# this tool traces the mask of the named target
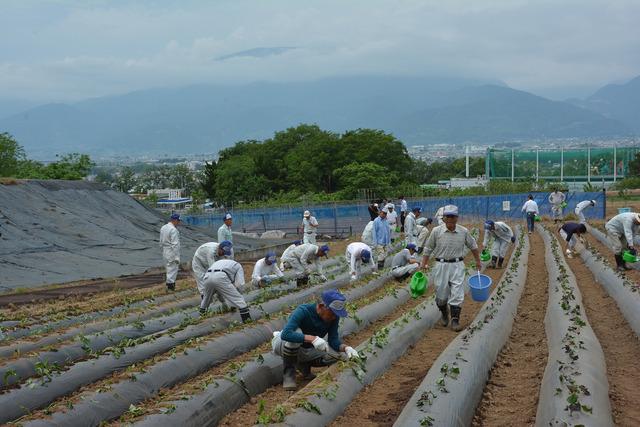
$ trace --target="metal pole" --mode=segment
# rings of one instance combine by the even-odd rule
[[[616,182],[617,178],[617,148],[615,144],[614,143],[613,150],[613,168],[614,172],[613,177],[613,181]]]
[[[540,181],[539,180],[539,149],[536,149],[536,182]]]
[[[562,145],[561,150],[561,164],[560,179],[561,184],[564,180],[564,148]]]
[[[512,147],[511,152],[511,181],[514,182],[514,178],[515,174],[514,175],[515,169],[515,161],[514,150]]]
[[[469,178],[469,146],[465,146],[466,162],[466,178]]]
[[[590,183],[591,177],[591,161],[590,146],[588,146],[588,183]]]

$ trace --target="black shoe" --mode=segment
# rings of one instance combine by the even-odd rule
[[[175,282],[173,283],[166,283],[166,286],[169,291],[175,291]]]
[[[304,380],[312,380],[317,376],[311,372],[311,367],[312,367],[311,363],[299,363],[298,365],[298,369],[302,375]]]
[[[622,272],[629,270],[630,268],[626,266],[626,264],[621,254],[616,254],[615,257],[617,267],[617,271]]]
[[[296,367],[298,356],[298,349],[289,349],[283,346],[282,349],[283,353],[282,357],[283,361],[283,386],[284,390],[290,391],[294,391],[297,389],[296,378]]]
[[[498,261],[497,265],[499,269],[503,268],[503,266],[504,258],[500,257],[498,260]]]
[[[437,301],[437,305],[442,314],[441,318],[441,322],[442,326],[446,327],[449,323],[449,319],[448,306],[446,302],[443,304],[438,304],[438,302]]]
[[[199,308],[199,312],[201,315],[205,315],[207,313],[207,309],[205,308]]]
[[[459,322],[461,310],[461,306],[455,306],[451,305],[450,307],[451,313],[451,329],[457,332],[461,331],[463,328],[460,324]]]
[[[252,320],[249,310],[249,309],[248,305],[247,307],[240,309],[239,312],[243,323],[246,323]]]
[[[493,256],[492,255],[490,267],[493,269],[497,268],[496,267],[496,263],[498,259],[497,257]]]

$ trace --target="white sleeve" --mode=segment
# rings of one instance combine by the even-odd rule
[[[356,272],[356,258],[355,253],[351,253],[353,254],[350,254],[350,273],[352,273]]]
[[[237,287],[241,287],[245,285],[244,274],[243,268],[239,263],[237,269],[237,270],[235,278],[235,286]]]

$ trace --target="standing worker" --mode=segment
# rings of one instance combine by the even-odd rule
[[[472,251],[477,267],[481,266],[477,242],[466,228],[457,224],[458,218],[458,208],[453,205],[446,205],[443,210],[445,225],[435,227],[430,234],[425,247],[422,264],[422,268],[426,268],[430,257],[435,258],[436,262],[433,271],[432,276],[436,289],[436,303],[442,314],[442,325],[446,327],[449,323],[449,307],[451,312],[451,328],[455,331],[463,330],[460,321],[461,306],[464,299],[464,290],[465,266],[463,261],[464,257],[465,247]]]
[[[389,226],[390,230],[390,238],[392,243],[394,241],[397,233],[396,231],[398,223],[398,216],[394,209],[395,209],[393,203],[389,203],[386,205],[387,213],[387,222]]]
[[[390,230],[386,218],[388,213],[384,210],[381,210],[378,217],[373,222],[373,235],[372,239],[375,245],[375,251],[377,264],[379,270],[384,268],[384,262],[386,257],[387,249],[390,243]]]
[[[195,251],[192,261],[192,268],[194,277],[196,281],[198,291],[202,299],[204,295],[204,277],[211,265],[218,260],[230,257],[232,253],[232,243],[228,241],[223,241],[219,243],[213,242],[209,242],[202,245]]]
[[[238,309],[243,323],[251,320],[248,305],[238,289],[244,286],[245,282],[243,268],[239,262],[229,259],[223,259],[212,263],[204,277],[204,296],[200,305],[200,313],[205,314],[215,293],[223,304],[228,304]]]
[[[405,221],[408,213],[408,209],[407,202],[404,197],[405,196],[401,196],[399,197],[400,201],[400,216],[401,228],[401,232],[405,232],[404,224],[405,226]]]
[[[583,223],[586,224],[586,219],[584,215],[584,210],[591,207],[595,207],[596,205],[596,201],[594,200],[585,200],[580,202],[576,205],[575,212],[575,213],[578,217],[579,223]]]
[[[444,207],[445,206],[441,207],[436,211],[435,216],[437,226],[444,225],[444,219],[443,221],[444,211]]]
[[[342,343],[338,334],[339,319],[349,316],[345,308],[346,299],[338,290],[327,290],[322,293],[322,302],[299,305],[290,316],[283,330],[274,332],[272,342],[272,349],[275,354],[281,356],[283,360],[283,389],[289,391],[296,391],[296,366],[307,380],[315,377],[311,372],[311,367],[329,366],[337,361],[336,357],[331,357],[326,353],[331,349],[336,352],[344,353],[347,359],[358,358],[359,354],[355,349]]]
[[[623,258],[623,248],[630,251],[632,255],[636,255],[636,251],[634,247],[634,237],[640,235],[640,214],[631,212],[627,212],[616,215],[606,223],[605,227],[610,244],[614,253],[618,271],[629,270]]]
[[[502,268],[504,259],[509,243],[515,243],[516,238],[511,228],[506,223],[498,221],[498,223],[488,219],[484,224],[484,228],[485,230],[482,248],[486,247],[492,237],[494,240],[491,253],[491,268]]]
[[[361,275],[361,269],[363,264],[369,264],[373,271],[377,270],[376,266],[372,258],[372,252],[370,246],[362,242],[352,242],[346,247],[345,258],[350,268],[351,280],[353,281],[359,279]]]
[[[575,236],[576,234],[583,243],[584,241],[582,235],[586,234],[587,230],[586,225],[582,223],[568,222],[561,227],[558,231],[561,237],[565,240],[566,244],[565,252],[568,258],[573,258],[575,245],[577,244],[577,240]]]
[[[417,206],[412,208],[411,212],[408,214],[404,220],[404,226],[405,238],[406,244],[417,243],[419,233],[417,229],[417,224],[416,222],[422,211],[420,207]]]
[[[419,269],[420,265],[418,261],[416,260],[415,255],[417,252],[415,243],[408,243],[406,247],[399,252],[393,257],[391,275],[397,280],[401,281],[410,276]]]
[[[304,230],[303,242],[316,245],[316,238],[318,223],[315,217],[311,215],[310,211],[306,210],[303,214],[303,232]]]
[[[317,259],[323,256],[328,256],[329,248],[328,244],[320,247],[312,244],[302,244],[293,248],[290,252],[283,256],[282,261],[292,269],[296,274],[297,285],[300,286],[307,284],[309,275],[315,270],[319,274],[322,281],[328,280],[323,274],[322,267]]]
[[[528,230],[528,234],[532,234],[534,230],[535,221],[535,217],[539,214],[538,205],[533,199],[533,195],[529,194],[528,199],[523,206],[521,210],[526,216],[527,226]]]
[[[163,252],[163,258],[166,269],[166,286],[168,290],[173,291],[175,290],[175,283],[179,269],[180,257],[180,245],[179,232],[177,228],[178,224],[181,222],[179,214],[175,213],[170,216],[170,221],[161,228],[160,233],[160,246]]]
[[[416,228],[418,236],[416,242],[417,248],[417,252],[420,254],[423,250],[429,235],[430,229],[429,231],[428,225],[432,224],[433,222],[432,218],[418,218],[416,221]]]
[[[223,218],[223,224],[219,227],[218,232],[218,242],[227,241],[233,243],[232,223],[233,223],[232,215],[230,213],[226,213]],[[231,257],[233,257],[233,251],[232,249]]]
[[[271,282],[284,276],[282,272],[277,265],[277,260],[275,252],[269,251],[266,256],[258,260],[255,264],[252,274],[252,284],[254,288],[270,286]]]
[[[564,194],[556,188],[555,188],[553,192],[549,195],[548,199],[551,205],[551,209],[553,220],[554,218],[554,224],[562,220],[563,206],[563,202],[564,204],[566,198]]]
[[[375,220],[375,219],[378,215],[378,204],[372,201],[370,205],[368,206],[368,210],[370,217],[371,221]]]

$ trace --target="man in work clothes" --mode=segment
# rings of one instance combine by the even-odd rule
[[[306,210],[303,214],[303,230],[304,234],[303,239],[303,243],[316,244],[316,236],[317,232],[318,222],[315,217],[311,215],[310,211]]]
[[[538,207],[537,203],[533,200],[533,196],[529,193],[528,199],[523,206],[521,210],[526,216],[527,226],[528,230],[528,234],[532,234],[534,230],[535,222],[535,218],[539,213]]]
[[[587,230],[586,225],[582,223],[567,222],[558,230],[559,234],[566,243],[566,247],[565,252],[568,258],[573,258],[574,253],[573,250],[577,242],[576,235],[583,241],[582,235],[586,234]]]
[[[328,256],[329,247],[327,244],[320,247],[312,244],[302,244],[292,249],[285,257],[283,254],[283,263],[288,264],[296,275],[297,283],[298,287],[308,283],[308,277],[314,270],[319,274],[322,281],[326,281],[328,279],[323,275],[322,267],[318,261],[321,256]]]
[[[387,217],[386,217],[390,230],[390,238],[393,243],[396,237],[396,228],[398,224],[398,216],[394,209],[396,209],[392,203],[388,203],[385,208],[387,211]]]
[[[393,257],[391,274],[396,280],[400,281],[410,276],[419,269],[420,263],[415,259],[416,251],[416,245],[413,243],[408,243],[406,247],[399,252]]]
[[[177,228],[178,224],[181,222],[179,214],[175,213],[170,216],[170,222],[161,227],[160,234],[160,246],[163,252],[163,258],[166,269],[166,286],[168,290],[173,291],[175,290],[175,283],[179,269],[180,257],[180,247],[179,232]]]
[[[280,270],[282,271],[286,269],[291,268],[291,266],[287,264],[285,264],[284,259],[289,257],[292,250],[296,247],[302,244],[302,240],[295,240],[290,246],[286,248],[281,257]]]
[[[368,207],[368,213],[369,211],[371,221],[375,220],[375,219],[378,215],[378,204],[373,202],[371,202],[371,203]]]
[[[388,213],[384,210],[381,210],[378,217],[373,222],[373,234],[372,239],[375,245],[375,252],[378,269],[382,269],[384,266],[384,262],[386,257],[387,249],[390,243],[390,229],[386,218]]]
[[[218,242],[227,241],[233,243],[232,223],[233,223],[232,215],[230,213],[226,213],[223,218],[223,224],[219,228],[217,233],[218,237]],[[230,257],[233,258],[233,249]]]
[[[401,228],[401,232],[404,232],[405,230],[404,226],[408,211],[407,201],[405,200],[404,196],[400,196],[400,214]]]
[[[417,206],[412,208],[411,212],[408,214],[404,220],[404,226],[405,238],[406,244],[417,243],[418,236],[417,223],[416,224],[417,218],[421,215],[422,209]]]
[[[457,224],[458,216],[458,208],[453,205],[446,205],[443,211],[445,225],[435,227],[431,232],[427,241],[422,262],[422,268],[426,268],[429,258],[433,257],[436,261],[432,275],[433,281],[436,287],[436,303],[442,314],[442,325],[446,327],[449,323],[449,307],[451,312],[451,328],[455,331],[460,331],[462,327],[459,322],[462,304],[464,299],[464,290],[465,266],[463,262],[465,247],[472,251],[477,266],[481,266],[477,242],[466,228]]]
[[[504,259],[510,242],[515,244],[516,238],[511,228],[505,222],[495,222],[491,220],[487,220],[484,224],[485,232],[482,247],[485,248],[489,243],[491,238],[493,238],[493,243],[491,253],[491,268],[502,268]]]
[[[418,234],[416,243],[417,247],[417,253],[422,253],[428,237],[430,231],[428,225],[432,224],[433,220],[430,218],[418,218],[416,221],[416,230]]]
[[[284,276],[282,272],[277,265],[276,253],[271,251],[266,254],[266,256],[258,260],[255,265],[252,274],[252,284],[254,288],[269,286],[271,282]]]
[[[371,248],[366,244],[362,242],[353,242],[348,245],[346,249],[345,256],[347,262],[350,268],[351,280],[354,281],[360,278],[363,264],[367,264],[371,267],[373,271],[377,270],[376,266],[373,261]]]
[[[248,305],[238,288],[243,287],[245,283],[244,278],[244,273],[241,264],[231,259],[223,259],[212,263],[204,277],[204,296],[200,305],[200,313],[205,315],[215,293],[223,304],[238,308],[243,324],[252,319],[251,318]]]
[[[436,221],[437,226],[444,225],[444,219],[443,221],[444,213],[444,207],[445,206],[441,207],[437,210],[435,215]]]
[[[196,281],[198,291],[203,299],[204,293],[204,276],[211,265],[216,261],[230,257],[232,253],[232,243],[228,241],[223,241],[219,243],[213,242],[209,242],[202,245],[195,251],[192,261],[192,268],[194,277]]]
[[[585,209],[593,207],[597,206],[596,205],[596,201],[594,200],[586,200],[579,202],[576,206],[575,210],[575,214],[578,216],[579,222],[579,223],[583,223],[586,224],[586,219],[584,213]]]
[[[548,199],[551,205],[551,210],[553,218],[555,223],[562,220],[562,212],[563,208],[562,205],[565,200],[565,195],[556,188],[550,195]]]
[[[605,227],[609,241],[614,253],[618,271],[623,271],[629,269],[623,259],[623,250],[629,250],[633,255],[637,255],[634,246],[634,237],[640,235],[640,214],[636,213],[628,212],[616,215],[606,223]]]
[[[275,332],[272,341],[273,352],[283,358],[283,389],[291,391],[296,390],[296,365],[306,379],[312,379],[311,367],[327,366],[335,362],[336,358],[329,357],[327,353],[330,347],[334,351],[340,353],[344,352],[347,359],[359,357],[358,352],[353,348],[342,343],[338,334],[339,319],[348,316],[345,306],[346,298],[336,290],[327,290],[322,293],[322,302],[317,303],[303,304],[297,307],[289,318],[287,323],[281,332]]]

